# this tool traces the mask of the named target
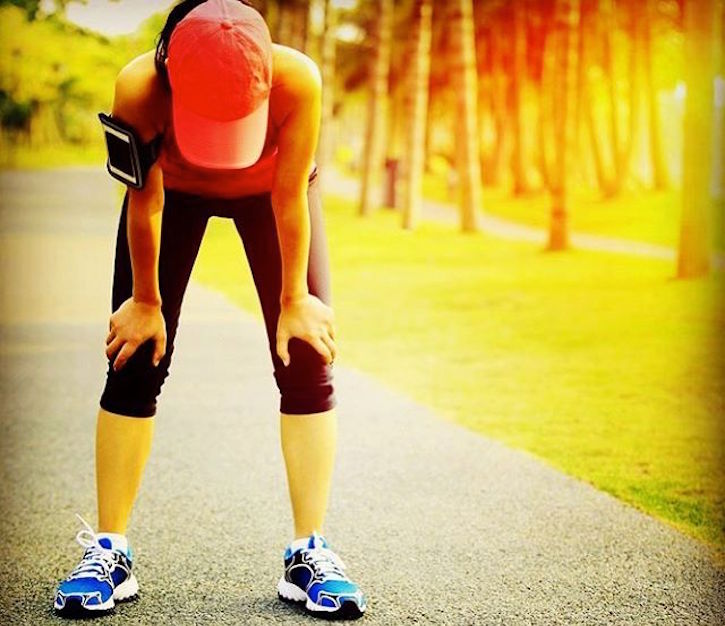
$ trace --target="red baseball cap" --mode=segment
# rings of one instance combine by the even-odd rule
[[[169,42],[167,70],[171,87],[173,123],[177,145],[183,157],[196,165],[213,168],[243,168],[254,164],[260,157],[266,139],[272,72],[272,44],[269,30],[262,16],[254,9],[237,0],[208,0],[188,13],[175,27]]]

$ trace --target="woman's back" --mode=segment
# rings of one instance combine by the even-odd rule
[[[273,45],[273,64],[274,70],[267,130],[264,147],[259,160],[249,167],[241,169],[223,169],[202,167],[191,163],[183,157],[176,142],[171,111],[171,95],[157,72],[154,61],[154,51],[150,51],[134,59],[120,73],[137,88],[139,111],[132,113],[128,122],[132,124],[146,141],[159,134],[163,135],[159,161],[163,174],[164,187],[203,196],[232,198],[263,193],[271,191],[276,166],[278,129],[288,110],[290,103],[284,88],[284,80],[300,61],[298,52],[283,46]],[[314,162],[310,172],[314,170]]]

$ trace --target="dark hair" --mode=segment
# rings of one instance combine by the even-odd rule
[[[157,73],[161,76],[163,82],[168,90],[170,87],[165,61],[167,57],[169,42],[173,31],[177,24],[192,10],[207,1],[205,0],[182,0],[172,8],[163,27],[156,40],[155,64]],[[254,7],[252,2],[245,0],[238,0],[243,4]]]

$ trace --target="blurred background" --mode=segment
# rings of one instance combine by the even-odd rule
[[[723,2],[718,0],[271,0],[252,3],[265,15],[274,41],[302,50],[316,61],[323,75],[323,122],[317,156],[322,178],[342,365],[362,370],[436,410],[442,417],[521,449],[673,525],[722,553],[725,548],[725,388],[723,259],[725,254],[723,148],[725,142]],[[103,168],[105,147],[95,113],[110,110],[115,74],[133,57],[152,48],[172,3],[165,1],[5,1],[0,2],[0,162],[5,170],[69,167]],[[256,296],[233,228],[223,220],[212,222],[193,276],[258,316]]]

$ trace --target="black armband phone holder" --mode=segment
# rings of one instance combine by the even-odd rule
[[[133,188],[140,189],[144,186],[149,169],[156,160],[160,151],[162,136],[158,136],[150,142],[143,144],[134,128],[119,120],[103,113],[98,113],[104,132],[108,154],[106,165],[109,174],[121,182]]]

